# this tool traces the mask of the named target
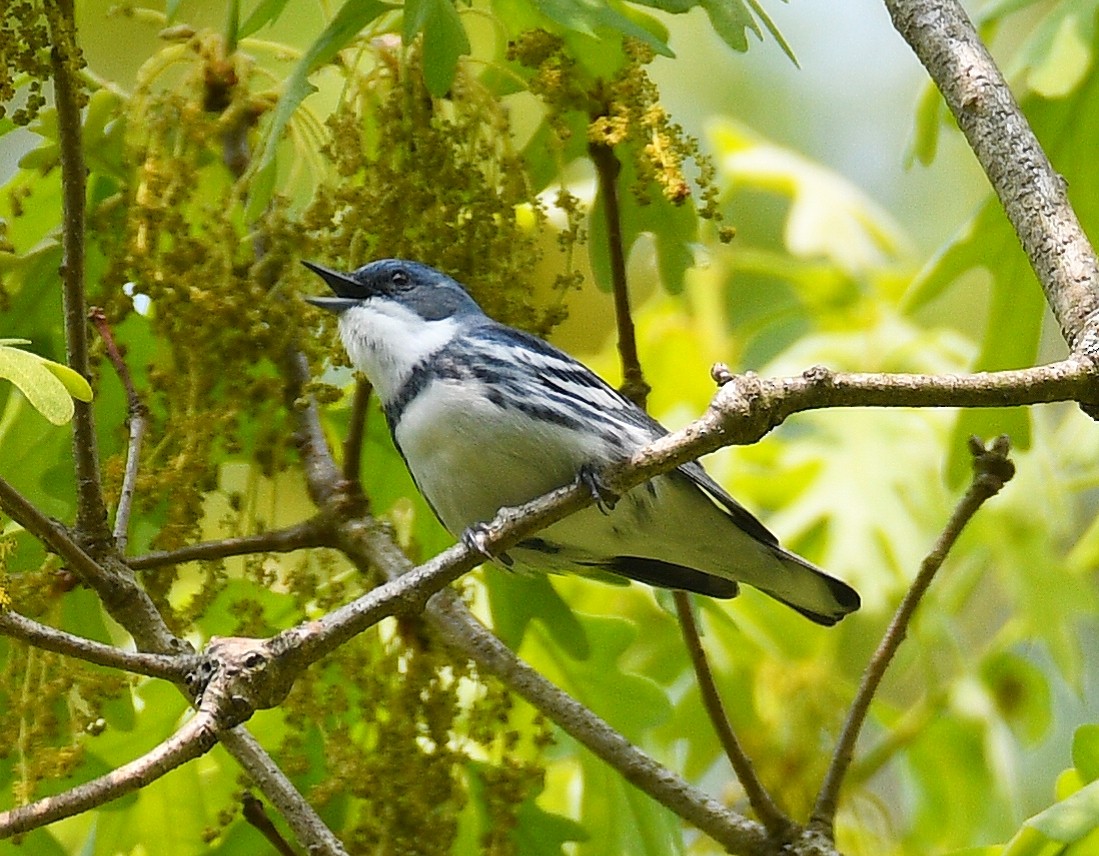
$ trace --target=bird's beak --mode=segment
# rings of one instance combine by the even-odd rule
[[[334,313],[339,314],[359,304],[361,301],[352,298],[334,297],[310,297],[308,296],[303,299],[313,305]]]
[[[303,260],[302,264],[308,269],[322,277],[326,283],[337,296],[333,297],[305,297],[304,299],[311,304],[338,314],[358,304],[360,299],[350,296],[353,289],[362,289],[357,284],[343,273],[312,262]]]

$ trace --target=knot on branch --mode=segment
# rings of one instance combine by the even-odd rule
[[[718,362],[712,365],[710,371],[711,377],[719,387],[723,386],[731,381],[735,376],[726,363]]]
[[[249,719],[256,710],[275,707],[285,699],[293,683],[293,671],[285,667],[283,658],[276,656],[269,641],[236,637],[212,637],[197,668],[187,675],[186,682],[192,692],[199,707],[210,712],[222,728],[232,728]]]
[[[782,421],[783,417],[777,413],[775,387],[751,371],[744,374],[723,376],[719,381],[721,387],[711,406],[720,415],[723,435],[739,443],[749,443],[757,441]]]
[[[834,372],[830,369],[822,365],[817,365],[805,370],[802,374],[803,379],[813,386],[823,388],[832,386],[834,381]]]
[[[1099,318],[1090,315],[1080,335],[1073,344],[1073,357],[1086,365],[1089,370],[1089,380],[1082,396],[1077,397],[1081,410],[1094,420],[1099,421],[1099,325]]]
[[[969,437],[969,450],[973,456],[974,486],[979,486],[990,497],[996,495],[1015,474],[1016,468],[1009,456],[1010,450],[1010,437],[1001,434],[986,448],[983,442],[977,437]]]

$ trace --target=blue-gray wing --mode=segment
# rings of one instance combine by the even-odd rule
[[[501,325],[490,324],[478,329],[477,334],[482,343],[500,345],[500,358],[505,359],[507,345],[517,339],[524,345],[524,358],[540,379],[543,392],[563,408],[579,408],[587,427],[602,431],[625,442],[624,453],[629,454],[641,446],[668,434],[665,428],[586,367],[567,354],[539,338]],[[702,490],[725,511],[736,526],[760,542],[772,546],[778,546],[778,540],[765,526],[733,498],[696,461],[680,466],[676,472]]]

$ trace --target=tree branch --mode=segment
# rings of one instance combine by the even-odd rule
[[[481,670],[492,674],[644,792],[734,852],[746,854],[764,853],[769,838],[764,827],[725,807],[646,755],[597,715],[557,687],[517,657],[470,613],[454,592],[445,589],[428,601],[424,616],[451,649],[475,662]],[[352,521],[346,526],[342,547],[349,558],[361,567],[377,567],[391,579],[385,586],[398,585],[422,568],[411,569],[407,558],[382,527]],[[591,499],[589,491],[579,490],[587,500]]]
[[[837,374],[815,368],[798,377],[763,380],[753,376],[721,377],[726,381],[703,418],[639,451],[632,459],[604,475],[612,490],[623,493],[653,476],[728,444],[753,442],[794,412],[832,406],[947,405],[995,406],[1089,398],[1094,384],[1090,362],[1076,358],[1031,370],[939,377],[873,374]],[[291,673],[304,667],[386,615],[417,610],[438,590],[484,559],[459,544],[406,574],[395,576],[407,566],[381,526],[366,517],[336,524],[338,546],[350,557],[361,553],[363,562],[397,577],[354,602],[317,620],[288,630],[271,641],[276,656]],[[592,502],[590,491],[572,484],[515,509],[503,509],[485,531],[485,547],[495,555],[537,530]],[[530,702],[568,731],[581,719],[596,728],[604,724],[582,706],[563,708],[548,688],[534,681],[524,689]],[[453,642],[484,668],[505,675],[515,675],[525,667],[505,648],[492,656],[510,660],[507,669],[487,658],[473,629],[465,628],[466,637]],[[663,769],[651,780],[639,778],[633,756],[599,754],[634,783],[667,805],[660,783],[675,775]],[[726,829],[729,819],[698,821],[699,803],[686,810],[672,799],[672,808],[711,834],[714,828]],[[340,504],[339,486],[320,477],[311,490]],[[306,461],[307,471],[338,479],[338,471],[330,461]],[[304,446],[308,455],[328,455],[323,443]],[[303,408],[301,419],[313,419],[317,414]],[[433,605],[426,614],[436,624]],[[746,820],[734,814],[737,828]],[[319,433],[319,423],[305,434]]]
[[[795,413],[824,409],[863,407],[1002,407],[1069,401],[1085,404],[1099,402],[1099,370],[1086,357],[1072,356],[1065,360],[1029,369],[950,375],[922,375],[898,373],[837,373],[817,365],[798,376],[765,379],[753,374],[733,375],[719,363],[712,370],[721,387],[705,414],[689,426],[655,441],[635,456],[632,462],[650,477],[663,471],[670,461],[676,466],[729,445],[746,445],[756,442]],[[617,492],[612,473],[608,487]]]
[[[372,387],[368,381],[359,376],[356,380],[348,431],[343,444],[343,478],[348,482],[356,485],[360,484],[362,446],[365,433],[368,408]]]
[[[110,614],[132,634],[140,649],[173,655],[190,649],[170,632],[152,601],[119,561],[110,567],[93,559],[69,534],[60,524],[48,518],[6,481],[0,477],[0,508],[52,551],[58,554],[81,580],[95,590]]]
[[[629,295],[626,262],[617,184],[621,166],[611,146],[589,142],[588,152],[596,168],[604,207],[614,300],[618,348],[624,381],[620,391],[643,410],[647,410],[647,397],[652,387],[645,381],[638,351]],[[756,775],[752,763],[744,752],[731,727],[714,680],[694,617],[689,593],[675,589],[673,596],[681,629],[704,707],[750,803],[770,835],[777,840],[787,840],[793,825],[774,802]]]
[[[276,530],[189,545],[170,551],[157,551],[127,559],[127,564],[135,570],[146,570],[194,561],[214,560],[247,554],[273,552],[290,552],[301,549],[329,546],[333,544],[329,523],[321,517],[316,517]]]
[[[61,270],[64,304],[66,345],[69,366],[91,381],[88,347],[85,293],[85,220],[86,171],[82,145],[81,101],[77,70],[80,62],[72,0],[59,0],[47,6],[51,37],[51,58],[58,129],[62,187],[63,226],[62,231],[63,260]],[[76,528],[81,541],[105,545],[110,539],[106,507],[102,493],[99,460],[92,404],[76,400],[73,424],[73,450],[76,468],[78,508]]]
[[[47,626],[8,609],[0,610],[0,633],[43,649],[99,665],[180,683],[198,660],[195,655],[169,655],[124,651],[114,646],[97,642]]]
[[[997,494],[1014,475],[1015,467],[1008,457],[1009,443],[1007,437],[999,437],[988,450],[976,439],[971,440],[974,473],[969,487],[930,552],[924,560],[915,579],[902,600],[881,642],[867,666],[846,720],[814,807],[810,824],[831,834],[840,788],[853,756],[856,742],[876,691],[896,651],[905,637],[915,610],[966,524],[986,501]]]
[[[479,667],[493,674],[639,789],[718,842],[730,852],[746,855],[773,852],[768,831],[761,825],[726,807],[644,753],[593,712],[554,685],[517,657],[493,634],[480,624],[453,592],[447,590],[429,603],[427,615],[432,625],[441,631],[447,644],[476,662]],[[822,851],[818,856],[828,856],[829,851]]]
[[[958,0],[884,0],[897,30],[907,41],[937,85],[998,196],[1040,282],[1067,343],[1074,352],[1091,356],[1099,355],[1099,262],[1068,200],[1065,182],[1052,166],[1002,76]]]
[[[732,728],[703,647],[689,596],[686,592],[677,590],[673,594],[678,618],[704,707],[750,804],[771,837],[776,840],[787,840],[793,827],[792,822],[778,806],[757,776],[751,760],[744,751]]]
[[[349,856],[340,841],[252,734],[245,727],[241,726],[221,734],[219,738],[222,745],[241,766],[255,785],[281,814],[293,831],[296,838],[307,850],[310,856]]]
[[[644,409],[651,388],[643,376],[636,346],[636,340],[628,293],[626,263],[617,182],[621,166],[611,146],[598,143],[588,143],[588,153],[595,167],[601,195],[604,203],[617,329],[617,346],[623,371],[622,394]]]
[[[173,735],[146,754],[95,779],[64,792],[0,813],[0,840],[92,809],[147,785],[188,761],[205,754],[217,741],[217,720],[209,713],[200,713],[190,719]]]
[[[148,421],[148,411],[140,399],[127,364],[115,341],[104,311],[98,307],[93,307],[88,314],[105,344],[109,358],[125,389],[128,406],[129,440],[125,469],[115,519],[113,534],[116,549],[120,555],[125,553],[128,540],[128,529],[139,464],[141,448]]]

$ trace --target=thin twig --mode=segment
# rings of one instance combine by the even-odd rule
[[[682,633],[706,712],[751,805],[770,835],[777,840],[786,840],[792,828],[792,822],[782,813],[756,775],[752,763],[743,750],[732,729],[713,678],[692,609],[690,594],[676,589],[673,594]],[[588,149],[598,175],[606,221],[617,330],[617,341],[624,380],[621,391],[644,411],[651,386],[645,381],[640,361],[630,303],[617,183],[620,164],[611,146],[590,142]]]
[[[109,613],[132,634],[140,649],[173,655],[188,650],[189,646],[175,637],[167,627],[155,605],[144,590],[138,586],[127,569],[118,562],[110,567],[92,558],[61,525],[48,518],[8,482],[0,477],[0,508],[48,548],[59,555],[80,579],[95,590]]]
[[[725,752],[753,809],[773,839],[786,840],[793,826],[792,822],[781,810],[758,778],[751,760],[744,751],[732,728],[705,653],[689,595],[683,591],[675,590],[673,596],[679,621],[704,706]]]
[[[247,791],[242,798],[242,817],[268,841],[280,856],[297,856],[294,850],[278,831],[265,809],[264,803]]]
[[[628,293],[626,263],[617,182],[621,166],[611,146],[591,142],[588,147],[589,156],[595,167],[601,195],[603,199],[608,236],[608,245],[618,334],[617,345],[623,370],[621,393],[644,409],[651,389],[642,374],[637,350],[635,333]]]
[[[135,570],[146,570],[194,561],[214,560],[256,553],[277,553],[333,545],[329,524],[319,516],[308,520],[279,529],[246,536],[235,537],[189,545],[171,551],[158,551],[129,558],[126,563]]]
[[[113,534],[117,551],[121,554],[125,553],[128,540],[128,529],[136,483],[142,443],[148,422],[148,411],[139,397],[129,368],[114,338],[105,313],[101,307],[93,307],[88,314],[105,344],[108,356],[125,389],[128,405],[129,439],[125,469],[116,512]]]
[[[974,474],[970,485],[930,552],[923,561],[917,576],[906,593],[878,647],[868,664],[849,712],[816,801],[810,824],[831,834],[840,788],[853,756],[856,742],[878,687],[893,657],[904,638],[915,610],[963,529],[984,502],[996,495],[1014,475],[1014,466],[1008,456],[1010,448],[1007,437],[1000,437],[987,449],[975,438],[969,443],[974,457]]]
[[[47,626],[8,609],[0,610],[0,634],[22,641],[39,648],[99,665],[179,683],[194,666],[196,661],[195,655],[171,655],[124,651],[112,645],[108,645]]]

